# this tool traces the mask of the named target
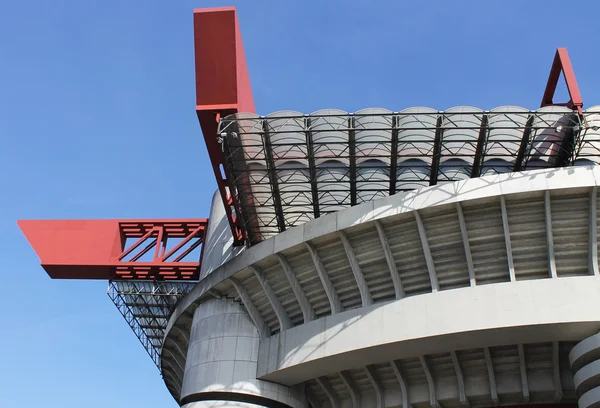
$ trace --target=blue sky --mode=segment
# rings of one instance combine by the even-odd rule
[[[443,109],[457,105],[470,105],[488,109],[507,104],[538,108],[556,46],[568,47],[586,107],[600,104],[598,1],[581,1],[570,7],[563,1],[432,1],[427,3],[411,1],[206,1],[21,0],[1,3],[0,24],[0,248],[2,283],[0,345],[3,355],[0,376],[0,406],[10,408],[42,403],[47,408],[94,407],[176,407],[152,362],[106,295],[106,281],[50,281],[17,226],[16,219],[196,217],[208,216],[210,197],[216,186],[195,116],[192,17],[193,8],[237,5],[257,110],[264,114],[283,108],[310,112],[323,108],[340,108],[350,111],[376,106],[397,110],[418,104]]]

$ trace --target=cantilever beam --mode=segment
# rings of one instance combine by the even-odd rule
[[[141,219],[139,220],[22,220],[17,223],[40,259],[42,266],[51,278],[60,279],[107,279],[198,280],[201,266],[201,251],[197,248],[204,242],[204,236],[208,223],[207,219]]]
[[[213,169],[234,239],[236,245],[242,244],[245,238],[245,234],[239,211],[235,208],[239,201],[225,171],[225,159],[218,135],[218,123],[222,117],[239,112],[255,112],[255,108],[236,11],[234,7],[199,9],[194,10],[194,32],[196,91],[196,110]]]

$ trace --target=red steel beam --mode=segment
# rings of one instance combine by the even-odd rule
[[[190,261],[182,260],[202,243],[208,223],[208,219],[141,219],[139,220],[22,220],[17,223],[40,259],[43,267],[51,278],[62,279],[169,279],[198,280],[201,263],[201,254],[198,260]],[[166,253],[168,239],[180,240]],[[152,260],[139,260],[154,247]],[[127,239],[134,239],[134,243],[128,245]]]
[[[564,48],[558,48],[556,52],[550,72],[548,80],[542,100],[541,107],[554,105],[565,106],[577,111],[581,116],[582,112],[583,102],[579,89],[567,50]],[[570,99],[570,101],[566,103],[555,103],[553,100],[554,96],[561,72],[563,73]]]
[[[236,11],[234,7],[199,9],[194,10],[194,35],[196,86],[196,110],[213,169],[234,239],[235,244],[242,244],[245,238],[243,228],[234,205],[238,200],[225,172],[225,160],[222,148],[217,139],[218,123],[221,118],[237,112],[255,112],[255,108]]]

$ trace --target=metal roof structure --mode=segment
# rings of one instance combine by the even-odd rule
[[[514,106],[504,106],[487,111],[471,107],[454,107],[442,112],[419,106],[395,112],[379,108],[371,108],[352,113],[332,109],[322,110],[306,115],[292,111],[283,111],[264,116],[246,113],[233,114],[219,121],[219,136],[231,189],[237,190],[235,206],[252,245],[287,229],[335,211],[379,198],[428,186],[492,174],[572,165],[600,163],[600,106],[579,114],[568,107],[546,106],[534,111]]]

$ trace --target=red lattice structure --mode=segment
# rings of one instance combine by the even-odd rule
[[[207,219],[152,219],[148,220],[19,220],[19,225],[40,259],[42,266],[51,278],[62,279],[105,279],[198,280],[201,262],[201,254],[193,261],[185,259],[202,245],[208,221]],[[174,240],[178,241],[172,246]]]

